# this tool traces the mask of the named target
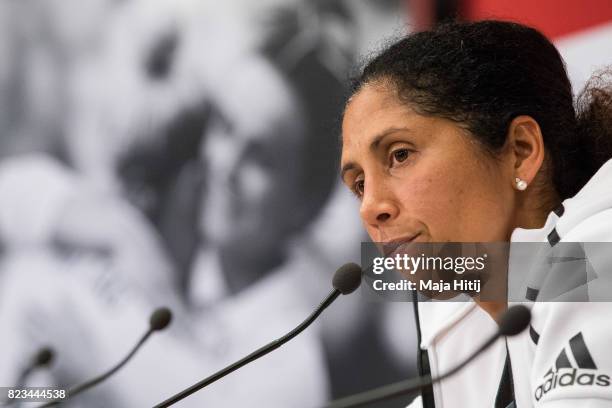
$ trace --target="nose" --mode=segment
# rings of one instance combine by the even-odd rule
[[[391,191],[386,188],[386,186],[380,183],[369,183],[363,194],[360,210],[360,215],[362,219],[368,226],[376,228],[387,225],[399,215],[399,208],[395,200]]]

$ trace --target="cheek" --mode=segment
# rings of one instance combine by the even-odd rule
[[[425,225],[430,234],[434,237],[446,235],[446,231],[457,217],[457,209],[465,199],[465,192],[464,187],[455,182],[454,178],[448,176],[442,171],[428,173],[422,177],[415,177],[410,180],[397,180],[397,188],[401,191],[400,198],[404,211],[417,222]]]
[[[405,211],[418,223],[425,226],[431,240],[440,242],[449,241],[485,241],[501,239],[500,232],[496,228],[496,224],[501,224],[505,211],[498,186],[498,182],[489,178],[490,176],[479,166],[451,166],[439,164],[419,176],[415,175],[411,180],[397,180],[398,186],[396,191],[401,191],[401,201]]]

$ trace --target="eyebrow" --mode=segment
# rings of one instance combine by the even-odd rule
[[[404,131],[412,132],[412,129],[404,127],[400,128],[394,127],[386,129],[374,137],[369,147],[370,151],[375,151],[379,146],[382,141],[388,136],[397,132]],[[344,177],[347,172],[353,170],[358,166],[353,162],[349,162],[342,166],[340,174],[341,179],[344,180]]]
[[[347,172],[352,170],[356,168],[356,167],[355,163],[351,162],[347,162],[342,168],[340,174],[341,180],[343,180],[344,182],[345,175]]]

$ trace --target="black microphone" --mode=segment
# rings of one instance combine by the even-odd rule
[[[407,394],[421,389],[450,377],[462,369],[493,344],[502,336],[513,336],[523,331],[529,324],[531,320],[531,311],[526,307],[521,305],[517,305],[509,308],[502,316],[499,323],[498,331],[493,335],[464,361],[447,372],[436,378],[429,376],[419,377],[391,384],[358,394],[333,401],[325,407],[329,408],[343,408],[356,407]]]
[[[99,384],[109,378],[125,365],[129,361],[145,342],[154,332],[164,330],[170,323],[172,319],[172,311],[164,306],[155,310],[150,317],[149,322],[149,328],[128,355],[116,365],[104,373],[94,378],[79,385],[74,386],[68,390],[66,399],[71,398]],[[38,407],[39,408],[51,407],[59,404],[66,400],[54,400]]]
[[[17,388],[24,386],[28,378],[34,370],[48,366],[53,362],[55,354],[52,348],[48,347],[42,347],[36,353],[31,360],[29,365],[22,371],[18,378],[17,383]]]
[[[30,360],[28,366],[21,371],[14,387],[16,389],[23,388],[26,384],[28,378],[32,373],[38,369],[46,367],[51,365],[54,359],[55,354],[52,348],[46,346],[39,349]],[[9,406],[15,403],[17,400],[9,401],[11,400],[0,403],[0,406]]]
[[[262,347],[238,361],[226,367],[179,393],[158,404],[153,408],[166,408],[176,403],[249,363],[269,353],[283,345],[295,337],[312,324],[323,311],[341,294],[346,295],[351,293],[357,289],[361,283],[362,271],[360,266],[354,263],[347,263],[339,268],[334,275],[332,282],[334,289],[315,310],[310,316],[294,329],[287,334],[277,339]]]

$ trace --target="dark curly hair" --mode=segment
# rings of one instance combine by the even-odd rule
[[[454,22],[438,26],[432,30],[411,34],[390,46],[367,64],[353,84],[353,94],[370,82],[385,81],[394,86],[401,100],[409,104],[419,113],[453,120],[466,129],[491,153],[499,151],[505,143],[508,127],[512,120],[519,115],[529,115],[537,121],[542,131],[553,186],[561,200],[575,195],[604,162],[612,157],[612,89],[609,70],[594,76],[574,104],[572,89],[560,54],[551,42],[537,30],[517,23],[498,21],[480,21],[470,23]]]

